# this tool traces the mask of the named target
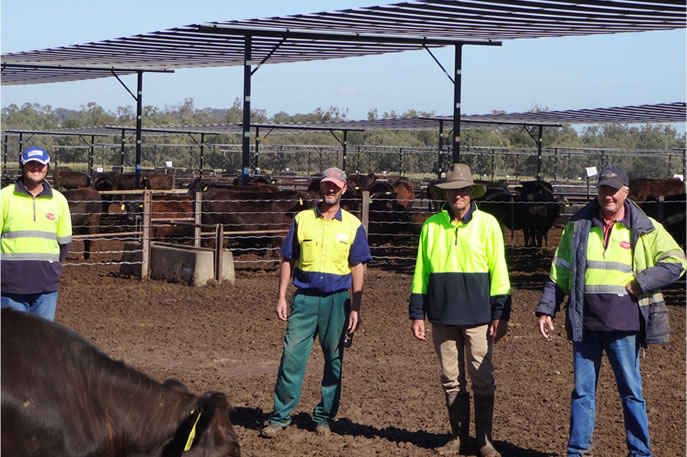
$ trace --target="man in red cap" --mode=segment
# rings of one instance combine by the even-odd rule
[[[364,264],[371,259],[364,228],[357,218],[340,207],[340,200],[347,188],[345,172],[337,168],[330,168],[324,171],[320,183],[321,202],[316,207],[298,213],[281,247],[282,257],[275,313],[280,320],[288,322],[284,338],[283,352],[275,387],[273,412],[268,417],[268,424],[259,432],[262,437],[273,438],[291,423],[291,413],[298,403],[307,362],[316,336],[318,336],[325,362],[321,386],[321,400],[313,412],[316,432],[324,437],[330,434],[330,422],[337,414],[341,392],[341,375],[345,334],[351,336],[358,327],[364,276]],[[286,295],[291,276],[297,289],[290,302],[290,314]]]

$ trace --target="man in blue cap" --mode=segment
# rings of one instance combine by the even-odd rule
[[[62,262],[66,259],[72,235],[71,219],[67,200],[61,193],[51,187],[45,179],[49,169],[50,157],[45,149],[34,146],[26,149],[20,159],[22,174],[15,183],[5,187],[0,193],[0,212],[1,304],[22,311],[35,313],[48,320],[54,320]]]
[[[554,328],[553,319],[565,295],[569,296],[566,315],[566,330],[573,343],[574,387],[571,396],[570,429],[567,457],[591,456],[595,414],[596,391],[602,355],[606,352],[621,397],[629,456],[651,457],[646,406],[643,398],[640,368],[639,347],[649,344],[669,342],[668,312],[660,289],[680,278],[686,268],[685,254],[660,223],[649,217],[629,198],[629,178],[619,167],[609,167],[601,172],[597,187],[598,197],[572,216],[564,229],[550,271],[550,280],[546,284],[536,312],[541,335],[548,340]]]

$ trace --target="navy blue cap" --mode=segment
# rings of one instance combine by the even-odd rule
[[[49,164],[50,158],[46,150],[37,146],[33,146],[26,149],[21,156],[20,163],[22,167],[27,163],[33,161],[39,162],[44,165]]]
[[[604,169],[603,169],[599,176],[597,187],[603,186],[607,186],[611,187],[615,189],[619,189],[624,186],[629,186],[629,179],[627,174],[621,169],[617,167],[609,167]]]

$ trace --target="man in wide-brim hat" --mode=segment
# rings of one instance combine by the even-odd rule
[[[437,450],[442,454],[457,454],[468,438],[470,418],[470,397],[466,383],[466,374],[470,376],[474,396],[475,416],[475,428],[480,457],[501,457],[491,442],[495,384],[493,375],[492,352],[493,344],[506,335],[511,303],[509,279],[505,260],[503,236],[499,223],[492,215],[479,210],[473,200],[486,194],[485,186],[474,182],[468,164],[456,163],[451,165],[445,182],[435,185],[444,192],[446,201],[440,212],[430,217],[424,224],[421,232],[409,308],[409,316],[412,321],[412,333],[418,340],[425,340],[425,316],[432,325],[432,338],[441,366],[441,382],[445,395],[452,432],[452,440]]]

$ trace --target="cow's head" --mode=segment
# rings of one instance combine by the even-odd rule
[[[224,394],[217,392],[208,392],[199,398],[194,408],[182,421],[173,440],[165,448],[161,457],[240,457],[240,446],[232,425],[230,419],[231,408]]]

